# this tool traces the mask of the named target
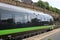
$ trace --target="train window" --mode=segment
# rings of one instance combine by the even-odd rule
[[[12,15],[8,13],[4,13],[4,15],[2,12],[1,16],[1,20],[5,20],[13,18],[12,17]]]
[[[0,13],[1,14],[0,17],[1,22],[6,22],[4,23],[9,22],[7,23],[13,22],[13,17],[11,13],[9,11],[1,10]],[[5,12],[2,12],[3,11]]]
[[[15,23],[19,22],[23,23],[24,21],[24,14],[22,13],[16,13],[15,16]]]

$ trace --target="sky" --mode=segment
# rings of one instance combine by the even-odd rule
[[[55,7],[59,9],[60,9],[60,0],[43,0],[41,1],[46,1],[51,5],[49,6]],[[31,1],[37,2],[39,0],[33,0]]]

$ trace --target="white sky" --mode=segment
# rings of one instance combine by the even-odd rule
[[[59,9],[60,9],[60,0],[41,0],[43,1],[47,1],[50,5],[51,6],[55,7]],[[34,0],[32,1],[37,2],[39,0]]]

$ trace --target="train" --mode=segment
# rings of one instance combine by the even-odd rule
[[[50,21],[54,22],[53,21],[53,17],[47,14],[42,13],[44,12],[39,12],[25,8],[19,7],[14,6],[6,4],[2,4],[1,6],[0,4],[0,25],[1,23],[0,29],[4,29],[15,28],[20,28],[32,26],[37,26],[41,25],[50,24]],[[52,23],[51,22],[51,24],[52,24]]]
[[[5,3],[0,3],[0,31],[2,31],[2,30],[11,30],[11,29],[18,29],[21,28],[22,29],[22,28],[28,28],[28,29],[31,30],[30,33],[32,30],[35,32],[34,30],[35,30],[36,28],[38,28],[37,30],[39,29],[40,26],[48,26],[48,25],[53,25],[54,22],[53,17],[50,15],[46,13],[43,13],[43,12],[37,11],[32,9],[24,8],[23,7],[13,6],[13,5],[5,4]],[[29,28],[32,28],[32,27],[34,28],[35,27],[36,27],[34,30],[33,29],[29,29]],[[45,28],[47,31],[49,28]],[[9,35],[9,34],[5,34],[5,35]],[[18,33],[20,33],[18,32]],[[15,33],[14,33],[15,34]],[[1,35],[1,34],[0,35]]]

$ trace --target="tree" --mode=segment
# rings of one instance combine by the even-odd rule
[[[37,2],[37,6],[41,7],[42,8],[46,8],[50,5],[49,4],[48,2],[44,2],[40,0]]]
[[[40,0],[37,2],[37,6],[42,7],[40,8],[46,9],[53,12],[58,13],[60,13],[60,10],[54,7],[50,6],[48,2],[44,2]]]
[[[52,11],[52,9],[53,9],[51,5],[50,7],[49,5],[48,10]]]
[[[42,7],[42,1],[40,0],[37,2],[37,6]]]
[[[46,9],[49,7],[49,3],[48,2],[44,2],[44,5]]]

